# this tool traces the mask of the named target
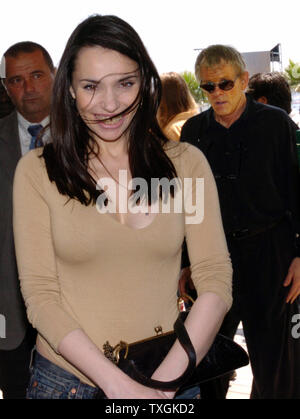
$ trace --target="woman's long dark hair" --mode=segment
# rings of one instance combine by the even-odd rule
[[[160,129],[156,119],[156,115],[161,96],[161,83],[158,73],[141,40],[133,28],[123,20],[115,16],[109,16],[93,15],[81,23],[72,34],[67,44],[59,65],[55,79],[50,120],[52,143],[45,146],[43,154],[46,163],[49,179],[55,182],[60,193],[72,199],[77,199],[83,204],[96,203],[97,198],[102,191],[96,190],[96,183],[88,171],[88,159],[91,152],[90,140],[92,140],[86,125],[78,114],[75,103],[70,93],[70,88],[76,59],[80,50],[84,47],[91,47],[98,46],[114,50],[132,59],[138,64],[141,77],[141,84],[139,98],[140,102],[129,128],[129,162],[132,178],[144,178],[148,185],[148,198],[151,203],[151,178],[166,178],[170,180],[176,177],[176,171],[171,161],[165,153],[163,147],[166,140]]]

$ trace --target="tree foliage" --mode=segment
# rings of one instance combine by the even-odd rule
[[[288,67],[285,70],[285,74],[291,86],[294,86],[300,83],[300,63],[297,63],[293,62],[290,58]]]
[[[181,73],[182,76],[186,82],[192,95],[197,103],[206,102],[208,102],[207,101],[206,97],[201,89],[197,80],[195,74],[189,71],[183,71],[185,72]]]

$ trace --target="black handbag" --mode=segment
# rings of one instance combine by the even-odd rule
[[[174,330],[163,334],[161,328],[156,328],[157,335],[144,340],[128,344],[122,341],[114,348],[107,341],[103,347],[105,356],[117,365],[124,372],[139,383],[152,388],[171,391],[177,390],[177,395],[184,389],[214,379],[249,364],[249,359],[245,350],[234,341],[218,333],[208,352],[197,367],[195,350],[184,325],[184,321],[187,316],[188,312],[180,312],[178,317],[174,325]],[[150,379],[154,372],[164,359],[174,343],[177,338],[188,356],[189,360],[188,366],[183,374],[176,379],[169,382],[164,382]]]

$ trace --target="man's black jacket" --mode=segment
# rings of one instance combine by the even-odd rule
[[[296,136],[295,125],[286,112],[278,108],[258,103],[248,96],[245,110],[239,119],[228,129],[216,122],[212,108],[188,120],[182,128],[181,141],[186,141],[198,147],[205,155],[213,171],[218,189],[222,216],[225,233],[229,234],[247,229],[251,231],[258,231],[275,223],[283,217],[287,215],[292,222],[296,237],[300,230],[299,179],[299,171],[296,148]],[[299,239],[297,244],[299,256]]]

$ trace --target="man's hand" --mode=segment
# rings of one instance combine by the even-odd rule
[[[291,286],[289,293],[287,297],[286,302],[292,304],[297,298],[300,294],[300,257],[296,257],[292,262],[289,268],[289,270],[286,278],[284,284],[285,287]]]
[[[186,267],[185,269],[184,267],[181,271],[179,282],[179,291],[180,295],[189,294],[190,290],[192,290],[195,288],[193,282],[191,278],[191,272],[190,267]]]

